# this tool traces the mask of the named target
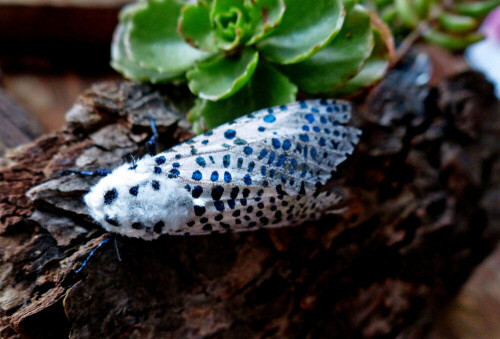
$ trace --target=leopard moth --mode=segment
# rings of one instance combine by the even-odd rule
[[[180,235],[200,235],[214,232],[245,231],[265,227],[277,227],[299,224],[305,221],[318,219],[324,212],[335,210],[341,199],[339,195],[326,190],[317,190],[331,178],[332,171],[352,153],[362,133],[359,129],[343,125],[350,120],[351,104],[346,101],[330,99],[326,100],[309,100],[261,110],[244,116],[154,156],[147,156],[131,164],[121,165],[97,183],[84,198],[92,217],[109,232],[149,240],[155,239],[163,234]]]

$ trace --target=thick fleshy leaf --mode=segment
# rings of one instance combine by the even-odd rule
[[[259,57],[257,52],[249,48],[245,48],[239,55],[229,56],[222,55],[215,59],[206,63],[202,63],[198,65],[186,74],[189,81],[188,85],[191,91],[196,94],[201,98],[214,101],[226,98],[241,89],[250,78],[256,69]]]
[[[293,0],[285,0],[286,10],[283,18],[281,22],[273,31],[270,35],[257,43],[257,47],[264,56],[271,61],[281,64],[290,64],[299,62],[307,58],[318,51],[330,42],[333,38],[340,30],[344,21],[345,11],[341,0],[317,0],[313,1]]]
[[[398,15],[401,20],[405,26],[413,28],[417,27],[419,20],[418,14],[416,9],[412,0],[395,0],[395,4]]]
[[[120,22],[124,22],[129,20],[133,17],[134,13],[147,7],[147,2],[143,1],[140,1],[136,2],[130,3],[122,7],[119,13],[119,20]]]
[[[285,104],[295,101],[297,91],[297,87],[285,76],[267,64],[261,63],[248,83],[239,91],[227,99],[215,102],[202,99],[198,99],[195,105],[191,110],[188,117],[193,124],[193,129],[197,134],[225,123],[233,120],[238,117],[262,108]]]
[[[439,15],[438,19],[440,23],[441,27],[449,31],[456,32],[468,32],[477,28],[478,24],[478,21],[472,17],[459,15],[444,12]]]
[[[210,14],[210,19],[212,24],[215,28],[215,36],[217,44],[219,47],[225,50],[231,50],[250,37],[253,31],[253,23],[247,9],[244,5],[243,1],[239,0],[214,0]]]
[[[210,18],[213,22],[214,21],[216,16],[221,13],[227,12],[234,8],[243,11],[245,11],[245,7],[243,1],[239,0],[214,0],[211,6]]]
[[[216,52],[218,49],[215,43],[216,41],[214,34],[215,34],[210,21],[210,8],[208,4],[203,2],[201,2],[195,5],[189,5],[182,8],[181,14],[178,27],[179,32],[187,42],[194,46],[207,51]]]
[[[419,18],[424,20],[428,18],[431,10],[434,4],[433,1],[429,0],[414,0],[415,8],[419,17]]]
[[[283,66],[281,70],[303,91],[314,94],[327,92],[345,82],[356,75],[370,55],[373,48],[373,34],[370,22],[370,14],[362,5],[357,5],[348,10],[346,17],[345,22],[339,34],[323,49],[306,60],[296,64]]]
[[[474,17],[479,17],[487,15],[491,11],[500,5],[500,0],[485,0],[481,1],[468,2],[464,1],[457,2],[456,6],[456,10],[459,14],[468,15]]]
[[[130,56],[138,64],[144,68],[161,72],[180,72],[185,71],[193,67],[194,63],[210,56],[210,54],[199,50],[193,47],[183,40],[177,31],[177,23],[183,3],[175,0],[152,0],[147,2],[147,6],[136,11],[132,15],[131,19],[132,26],[130,30],[129,41]]]
[[[115,31],[111,48],[111,66],[116,70],[124,75],[128,79],[139,81],[148,81],[152,83],[166,82],[182,77],[183,72],[163,73],[145,69],[139,66],[135,61],[128,57],[124,42],[127,41],[129,32],[131,25],[129,21],[124,22],[119,24]]]
[[[426,29],[422,34],[423,37],[427,42],[432,43],[453,51],[459,51],[463,50],[470,45],[485,38],[481,33],[475,32],[470,33],[464,36],[455,35],[438,31],[434,29]]]
[[[375,45],[371,55],[367,60],[363,68],[355,77],[339,87],[331,91],[331,95],[338,96],[352,96],[381,80],[388,68],[389,64],[390,52],[386,44],[380,31],[373,29]]]
[[[370,57],[361,71],[358,75],[343,85],[339,88],[332,91],[331,95],[342,97],[352,96],[356,94],[381,80],[387,70],[389,63],[388,61],[382,58]]]
[[[255,23],[253,36],[247,43],[248,45],[253,44],[270,34],[274,28],[280,24],[285,12],[286,7],[284,1],[285,0],[245,0],[245,4],[247,8],[253,8],[249,13],[252,17],[252,19]]]

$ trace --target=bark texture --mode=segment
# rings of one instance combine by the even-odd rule
[[[148,116],[154,116],[158,125],[163,149],[190,137],[181,115],[189,106],[185,94],[171,87],[154,87],[126,82],[99,83],[84,93],[67,115],[68,124],[64,130],[44,136],[4,157],[0,177],[0,304],[3,337],[72,338],[108,337],[139,338],[182,337],[240,338],[255,337],[420,337],[428,332],[436,316],[459,289],[474,268],[490,252],[498,237],[500,226],[500,112],[490,84],[478,73],[466,72],[441,81],[437,87],[427,87],[425,66],[419,57],[392,71],[370,96],[359,102],[353,121],[364,133],[359,147],[334,176],[348,193],[349,212],[302,226],[246,233],[183,237],[163,237],[153,242],[118,238],[121,263],[111,242],[98,249],[80,274],[76,272],[90,251],[108,236],[88,217],[81,197],[97,179],[59,175],[58,170],[70,168],[89,169],[113,167],[144,152],[144,145],[149,135]]]

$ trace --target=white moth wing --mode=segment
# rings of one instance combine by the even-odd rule
[[[225,124],[204,135],[197,136],[186,143],[175,147],[169,151],[170,159],[179,154],[181,159],[168,161],[181,164],[179,177],[187,182],[196,183],[192,178],[193,172],[198,171],[202,174],[200,183],[209,185],[218,182],[224,184],[224,173],[229,172],[231,176],[231,184],[235,185],[268,188],[271,182],[283,182],[283,187],[298,193],[302,181],[314,184],[318,183],[325,184],[338,164],[345,160],[347,156],[352,153],[359,139],[360,131],[352,127],[343,126],[350,118],[351,105],[348,101],[334,100],[311,100],[263,110],[243,116],[231,123]],[[218,180],[211,180],[214,170],[218,175]],[[250,186],[245,179],[247,175],[251,180]]]

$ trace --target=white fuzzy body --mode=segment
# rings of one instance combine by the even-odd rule
[[[129,170],[131,164],[124,164],[113,171],[113,175],[109,175],[100,180],[99,184],[94,186],[84,199],[92,214],[93,218],[97,221],[108,231],[130,237],[143,237],[148,239],[157,237],[153,229],[155,224],[161,220],[165,222],[164,231],[173,233],[188,222],[190,213],[193,207],[193,199],[180,180],[169,179],[165,176],[158,176],[153,179],[159,182],[161,189],[155,190],[152,185],[151,174],[151,169],[154,164],[154,158],[147,156],[137,163],[137,168],[133,171]],[[111,204],[103,204],[103,198],[106,192],[116,188],[118,196]],[[130,195],[130,188],[138,185],[138,192],[136,196]],[[137,229],[131,226],[136,222],[148,227]],[[108,220],[115,220],[120,223],[120,227],[109,224]]]

